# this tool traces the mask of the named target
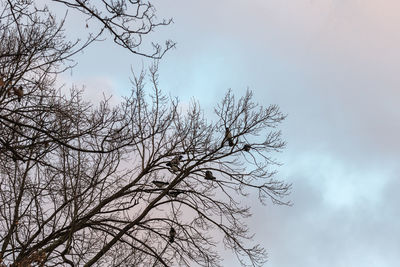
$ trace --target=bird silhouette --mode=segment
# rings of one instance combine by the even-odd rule
[[[177,156],[175,156],[170,162],[171,165],[179,165],[181,160],[183,159],[183,156],[179,155]]]
[[[179,155],[176,156],[170,161],[165,165],[171,168],[170,169],[173,171],[171,172],[175,172],[179,171],[179,166],[181,159],[182,161],[183,156]]]
[[[14,94],[17,95],[18,99],[19,103],[20,102],[24,94],[22,86],[17,87],[19,88],[13,87]]]
[[[169,196],[175,198],[182,193],[184,192],[180,190],[171,190],[166,194]]]
[[[216,180],[216,179],[213,175],[211,171],[207,170],[205,173],[205,179],[208,180]]]
[[[225,129],[225,136],[223,144],[224,143],[227,141],[228,141],[228,145],[232,147],[234,146],[234,144],[233,137],[229,128],[227,126]]]
[[[248,144],[245,144],[243,148],[244,151],[249,152],[251,148],[252,147]]]
[[[172,243],[173,243],[176,235],[176,230],[172,227],[171,226],[169,233],[169,242]]]
[[[170,170],[175,173],[176,172],[180,171],[179,170],[179,167],[176,165],[171,165]]]
[[[170,183],[161,181],[155,180],[154,179],[153,184],[154,184],[159,188],[161,188],[166,186]]]

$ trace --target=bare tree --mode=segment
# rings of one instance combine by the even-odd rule
[[[0,263],[4,266],[172,266],[220,266],[221,259],[216,248],[219,233],[225,246],[234,252],[242,265],[262,266],[266,259],[265,250],[258,246],[248,247],[246,242],[251,236],[243,219],[251,215],[250,209],[239,202],[248,194],[257,192],[262,204],[269,199],[278,204],[289,204],[283,198],[288,192],[290,185],[275,179],[274,162],[271,152],[279,151],[285,146],[276,127],[285,117],[274,104],[265,108],[254,103],[250,91],[237,101],[230,90],[215,109],[215,119],[206,120],[198,102],[193,102],[184,110],[178,100],[164,95],[159,88],[157,64],[132,79],[131,95],[113,107],[107,98],[96,107],[84,101],[81,90],[73,88],[66,94],[54,86],[58,74],[73,66],[72,56],[103,36],[107,30],[117,44],[138,55],[159,58],[174,45],[169,40],[164,48],[155,44],[155,53],[141,54],[135,50],[142,42],[142,37],[159,25],[168,25],[170,21],[155,22],[154,9],[151,4],[138,1],[92,1],[54,1],[82,14],[102,25],[99,32],[89,35],[86,42],[67,42],[63,33],[63,19],[59,23],[46,7],[36,8],[32,1],[1,1],[0,30],[0,138]]]

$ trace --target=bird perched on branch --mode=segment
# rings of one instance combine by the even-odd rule
[[[179,171],[179,167],[176,165],[171,165],[170,168],[170,170],[174,173],[178,172]]]
[[[159,188],[161,188],[166,186],[170,183],[161,181],[155,180],[154,179],[153,184],[154,184]]]
[[[205,179],[208,180],[216,180],[216,179],[213,175],[211,171],[207,170],[205,173]]]
[[[252,147],[248,144],[245,144],[243,148],[244,151],[249,152],[251,148]]]
[[[173,243],[176,235],[176,230],[172,227],[171,226],[169,233],[169,242],[172,243]]]
[[[172,171],[175,172],[179,171],[179,166],[180,162],[183,158],[183,156],[179,155],[176,156],[170,161],[165,165],[169,166]]]
[[[184,192],[180,190],[171,190],[166,194],[169,196],[175,198],[182,193]]]
[[[171,167],[173,165],[179,165],[181,160],[183,159],[183,156],[179,155],[177,156],[175,156],[171,161],[166,164],[167,166]]]
[[[18,101],[20,102],[24,94],[22,86],[17,87],[19,88],[13,87],[13,91],[16,96],[18,97]]]
[[[226,132],[225,130],[225,135],[224,139],[223,144],[227,141],[228,141],[228,145],[232,147],[234,146],[234,144],[233,137],[229,128],[227,127],[225,128]]]

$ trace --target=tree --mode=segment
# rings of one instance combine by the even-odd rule
[[[155,51],[145,54],[136,50],[142,42],[142,37],[149,34],[154,27],[170,24],[171,20],[155,21],[155,11],[151,4],[138,1],[100,1],[96,3],[82,0],[69,1],[53,0],[59,4],[86,15],[88,19],[100,25],[98,32],[89,34],[85,42],[65,40],[63,25],[65,18],[58,22],[46,7],[36,7],[33,1],[19,0],[1,1],[0,48],[0,263],[6,266],[135,266],[219,266],[221,260],[215,247],[218,240],[213,237],[218,232],[222,234],[224,245],[234,251],[242,264],[261,265],[266,260],[265,250],[258,246],[248,248],[245,241],[251,237],[243,219],[251,215],[250,209],[240,204],[241,199],[249,193],[257,192],[262,204],[269,199],[278,204],[289,204],[281,198],[288,194],[291,185],[275,179],[275,172],[270,168],[276,164],[270,152],[282,150],[284,144],[276,127],[285,117],[275,105],[264,108],[254,103],[250,91],[237,101],[230,90],[215,110],[215,120],[206,120],[199,104],[194,100],[185,111],[177,99],[165,96],[159,88],[157,63],[133,78],[131,94],[116,105],[111,105],[106,98],[97,106],[85,101],[80,90],[73,87],[68,93],[56,87],[57,74],[73,67],[73,55],[110,34],[116,43],[135,54],[157,59],[174,46],[173,42],[167,40],[165,48],[154,44]],[[147,78],[150,86],[144,86]]]

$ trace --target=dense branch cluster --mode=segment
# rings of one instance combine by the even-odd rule
[[[175,46],[174,42],[170,40],[166,41],[164,47],[156,43],[151,43],[153,51],[148,53],[139,52],[138,47],[142,45],[143,38],[159,27],[171,24],[173,19],[164,19],[160,21],[157,18],[154,7],[150,2],[126,0],[103,0],[99,1],[87,0],[53,0],[52,1],[64,4],[72,10],[75,10],[86,16],[86,28],[89,28],[89,24],[93,21],[99,27],[96,27],[97,31],[91,33],[89,40],[96,39],[107,33],[111,35],[115,43],[135,54],[151,58],[159,59],[169,50]]]
[[[0,141],[0,266],[128,266],[220,266],[221,260],[216,246],[219,241],[216,233],[222,234],[224,245],[234,251],[243,265],[262,265],[266,257],[264,249],[258,246],[248,247],[245,242],[251,237],[243,219],[251,215],[249,208],[239,203],[247,194],[257,192],[261,203],[269,199],[278,204],[288,204],[283,198],[291,186],[275,179],[273,152],[281,150],[285,145],[275,127],[285,118],[277,106],[261,107],[254,103],[250,91],[237,101],[230,91],[215,109],[215,120],[206,119],[197,101],[183,108],[176,99],[165,96],[159,88],[157,63],[133,79],[131,94],[113,107],[106,98],[97,107],[83,100],[82,91],[73,87],[68,93],[55,87],[57,74],[72,66],[71,56],[85,48],[107,28],[114,37],[115,42],[134,53],[137,46],[141,44],[141,35],[146,35],[155,27],[169,22],[154,23],[154,10],[151,4],[138,1],[54,1],[87,15],[88,20],[96,20],[103,25],[101,31],[83,43],[66,41],[63,34],[63,24],[56,21],[46,8],[35,8],[32,1],[9,1],[1,1],[0,26]],[[172,46],[167,46],[165,51],[156,45],[156,53],[147,56],[158,58]]]

